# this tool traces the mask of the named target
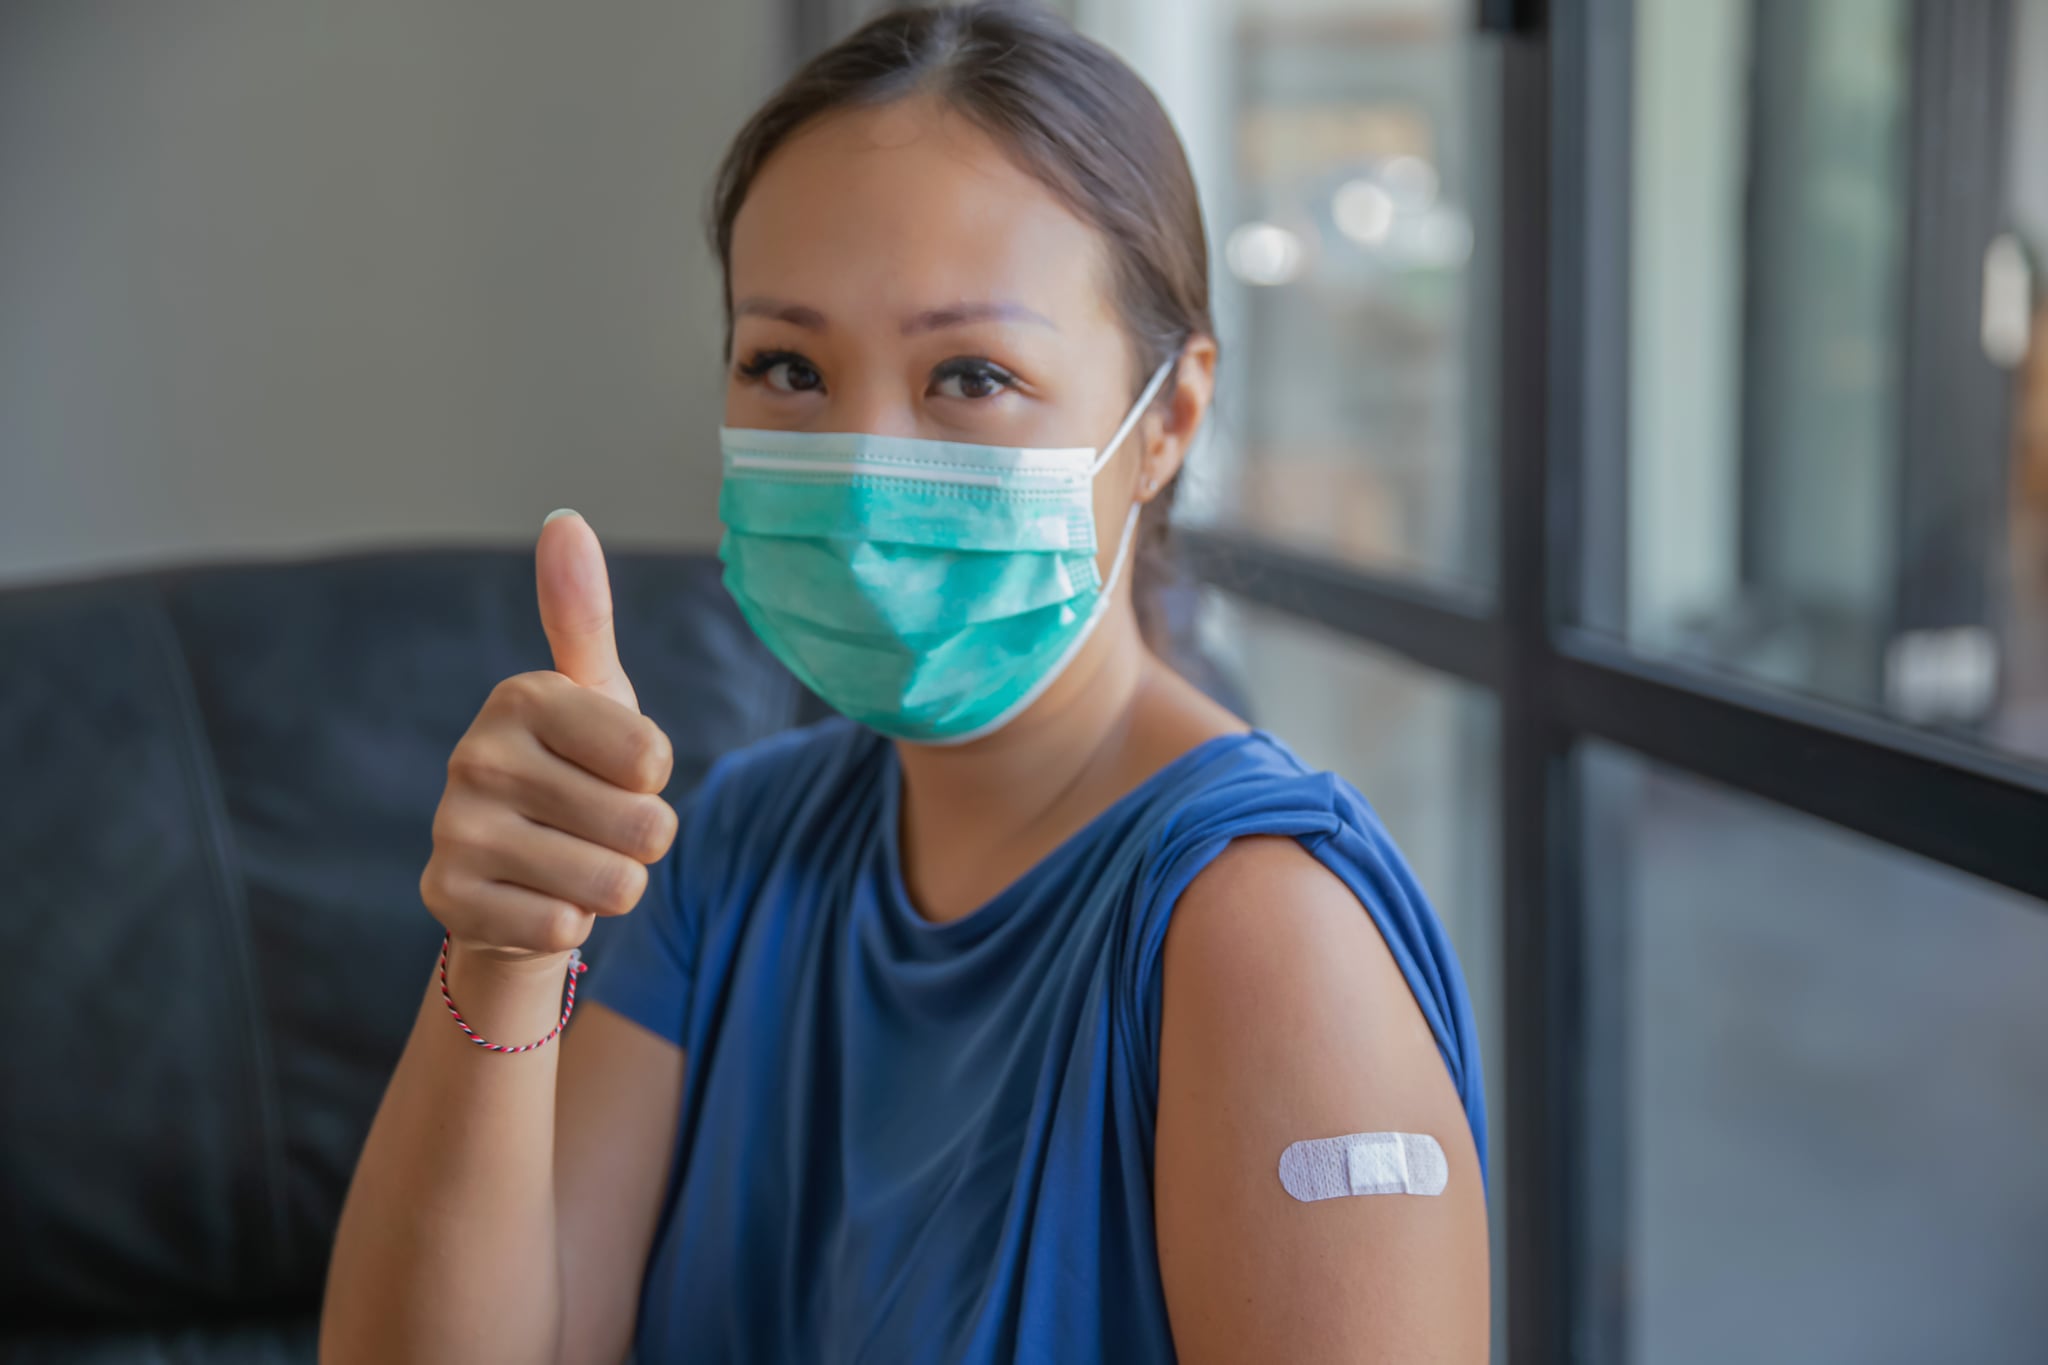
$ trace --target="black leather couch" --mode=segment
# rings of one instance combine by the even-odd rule
[[[174,571],[0,594],[0,945],[9,980],[0,1000],[5,1112],[0,1147],[0,1361],[310,1362],[329,1247],[357,1153],[430,976],[440,933],[417,895],[447,756],[494,683],[548,663],[527,552],[456,551]],[[717,754],[817,713],[815,703],[745,630],[706,556],[612,555],[620,650],[645,707],[675,742],[674,798],[691,789]],[[604,920],[588,948],[594,967],[603,960]]]
[[[328,1249],[359,1149],[431,974],[440,932],[416,889],[449,752],[497,680],[550,663],[536,613],[530,551],[440,551],[186,569],[0,593],[0,1040],[0,1362],[312,1362]],[[674,800],[692,788],[717,754],[824,711],[752,638],[724,593],[709,555],[612,554],[620,652],[645,708],[675,742]],[[1188,638],[1193,598],[1179,592],[1168,610],[1178,638]],[[600,921],[587,950],[596,971],[613,921]],[[1206,667],[1195,678],[1231,705],[1238,700]]]

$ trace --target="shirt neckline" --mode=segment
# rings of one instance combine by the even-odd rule
[[[1208,757],[1258,740],[1277,747],[1275,736],[1256,726],[1209,737],[1174,757],[1118,797],[977,907],[957,919],[939,922],[924,917],[911,901],[902,872],[900,837],[901,768],[895,742],[882,738],[880,807],[883,891],[891,916],[929,943],[952,944],[978,939],[1008,919],[1015,906],[1024,901],[1027,888],[1098,835],[1105,826],[1179,772]]]

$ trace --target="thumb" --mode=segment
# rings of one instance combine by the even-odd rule
[[[546,518],[536,549],[536,582],[540,615],[557,670],[576,683],[606,695],[637,712],[637,699],[618,658],[614,635],[612,602],[605,560],[597,536],[580,514],[563,508]]]

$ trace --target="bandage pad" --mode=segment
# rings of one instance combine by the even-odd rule
[[[1281,1154],[1278,1171],[1283,1188],[1296,1200],[1311,1201],[1347,1195],[1395,1194],[1438,1195],[1445,1189],[1448,1172],[1446,1159],[1439,1143],[1427,1134],[1376,1132],[1300,1141],[1289,1145]]]

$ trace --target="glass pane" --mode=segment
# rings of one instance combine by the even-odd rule
[[[2048,296],[2040,285],[2048,228],[2048,2],[1916,6],[1905,0],[1638,0],[1634,8],[1632,149],[1626,203],[1609,206],[1630,216],[1626,606],[1613,621],[1641,651],[1688,660],[2024,753],[2048,758]]]
[[[1304,760],[1345,777],[1370,801],[1399,845],[1450,935],[1468,980],[1485,1068],[1489,1118],[1489,1198],[1492,1227],[1496,1360],[1504,1343],[1505,1061],[1502,1039],[1496,827],[1497,709],[1488,693],[1360,646],[1356,641],[1213,592],[1205,597],[1200,622],[1203,649],[1244,692],[1250,717],[1288,743]]]
[[[1211,231],[1217,318],[1225,357],[1219,404],[1204,446],[1191,461],[1181,509],[1186,520],[1231,525],[1379,569],[1484,584],[1489,568],[1482,453],[1490,449],[1489,275],[1493,245],[1491,133],[1496,51],[1476,34],[1471,0],[1079,0],[1079,23],[1128,57],[1162,93],[1191,151]]]
[[[1806,1365],[2039,1362],[2048,1350],[2048,1009],[2048,907],[1801,815],[1672,773],[1618,750],[1593,748],[1585,766],[1596,819],[1590,850],[1598,916],[1622,941],[1619,969],[1593,978],[1621,992],[1628,1265],[1607,1280],[1629,1286],[1630,1360],[1672,1365],[1791,1360]]]

